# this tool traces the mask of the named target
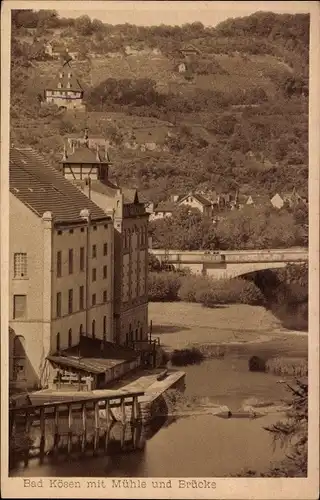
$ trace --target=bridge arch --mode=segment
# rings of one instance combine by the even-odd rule
[[[235,278],[239,277],[259,271],[263,270],[272,269],[282,268],[286,266],[288,262],[259,262],[255,263],[227,263],[225,268],[221,268],[213,267],[206,266],[206,268],[203,273],[213,278]]]

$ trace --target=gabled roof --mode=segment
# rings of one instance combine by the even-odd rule
[[[265,195],[250,195],[247,199],[247,203],[251,197],[252,200],[254,205],[266,205],[271,204],[271,201],[269,196]]]
[[[74,222],[81,221],[80,211],[84,209],[90,210],[92,220],[109,219],[103,211],[83,194],[78,188],[64,178],[62,174],[48,164],[42,156],[31,148],[20,149],[16,148],[11,148],[10,153],[9,169],[10,181],[10,192],[36,214],[41,218],[46,211],[52,212],[55,222]]]
[[[211,206],[211,202],[206,198],[202,195],[197,193],[189,193],[181,198],[178,202],[179,204],[184,201],[189,197],[193,197],[194,198],[200,203],[204,206]]]
[[[176,209],[177,211],[177,206],[174,202],[170,201],[165,201],[161,202],[155,207],[154,212],[174,212]]]
[[[68,153],[66,154],[66,158],[62,160],[62,163],[81,163],[85,164],[86,163],[90,164],[95,163],[109,163],[110,160],[108,158],[104,158],[101,153],[98,149],[93,149],[83,145],[76,148],[74,152]]]
[[[200,50],[192,44],[184,44],[180,49],[181,52],[198,52],[196,53],[200,54]]]
[[[47,89],[54,90],[70,90],[78,92],[83,92],[83,89],[72,68],[71,67],[70,62],[65,62],[57,74],[55,78],[47,87]],[[61,85],[59,88],[59,84]]]
[[[237,203],[241,204],[245,204],[248,201],[249,197],[248,195],[242,194],[238,194],[237,199]]]
[[[123,195],[125,204],[131,204],[140,203],[138,193],[136,189],[126,188],[121,188],[121,191]]]

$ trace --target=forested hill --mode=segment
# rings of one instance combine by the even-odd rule
[[[55,164],[61,155],[62,136],[83,131],[86,123],[91,134],[106,136],[111,143],[111,155],[117,177],[125,183],[142,189],[156,201],[167,197],[168,192],[184,192],[188,189],[205,188],[271,194],[296,187],[306,195],[308,171],[308,84],[309,16],[259,12],[250,16],[227,20],[215,27],[205,27],[198,22],[181,26],[157,26],[109,25],[85,16],[75,19],[60,19],[54,11],[30,11],[14,11],[12,21],[12,92],[11,107],[12,141],[37,147]],[[52,39],[78,53],[78,59],[72,63],[84,86],[87,114],[74,115],[40,103],[44,88],[62,63],[45,54],[44,45]],[[187,71],[180,74],[177,68],[184,59],[180,49],[191,44],[198,53],[187,65]],[[147,143],[152,143],[152,148],[145,151]]]

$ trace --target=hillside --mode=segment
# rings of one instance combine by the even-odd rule
[[[201,187],[222,190],[244,190],[271,194],[278,190],[289,190],[296,186],[306,194],[308,173],[308,15],[278,15],[270,13],[258,13],[248,17],[225,21],[215,28],[205,28],[199,23],[176,27],[164,26],[148,27],[104,25],[99,21],[83,17],[75,20],[59,19],[53,11],[17,11],[13,19],[11,128],[13,141],[32,145],[45,153],[53,164],[57,164],[61,155],[64,137],[71,133],[82,133],[87,125],[91,134],[102,135],[109,140],[114,173],[121,181],[138,187],[157,200],[167,198],[168,190],[177,191]],[[76,114],[41,105],[43,90],[59,69],[62,62],[44,54],[43,45],[50,39],[65,43],[69,49],[78,50],[78,60],[71,63],[84,87],[87,113]],[[177,67],[184,59],[179,51],[189,42],[199,51],[182,74]]]

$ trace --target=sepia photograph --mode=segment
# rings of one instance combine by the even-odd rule
[[[219,485],[226,480],[295,478],[306,481],[287,498],[317,498],[319,486],[319,245],[319,106],[315,84],[319,67],[309,71],[319,52],[312,57],[312,32],[319,44],[319,2],[63,2],[5,2],[1,30],[8,49],[2,48],[2,103],[8,116],[2,126],[1,157],[2,193],[1,250],[2,438],[1,478],[7,497],[22,497],[100,497],[152,498],[226,498]],[[258,498],[259,487],[246,497]]]

